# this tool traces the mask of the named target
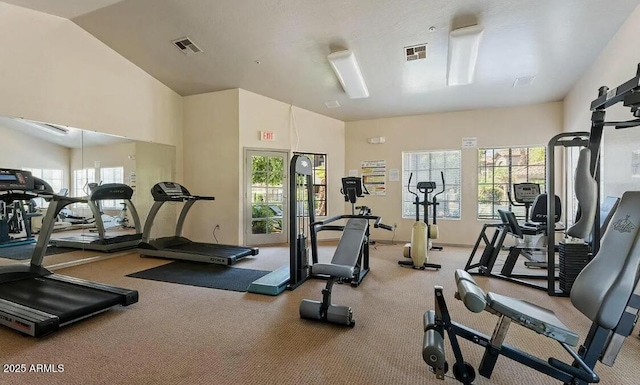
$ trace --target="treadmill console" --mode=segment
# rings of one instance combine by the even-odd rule
[[[31,172],[22,170],[10,169],[6,169],[0,168],[0,191],[13,190],[27,190],[31,191],[34,190],[34,179],[32,176]]]
[[[540,186],[535,183],[520,183],[513,185],[514,189],[514,198],[517,203],[533,203],[535,199],[540,193]]]
[[[185,198],[191,196],[190,192],[183,186],[175,182],[160,182],[153,186],[151,191],[154,201],[170,201],[181,200]]]
[[[110,183],[102,185],[98,185],[92,188],[91,193],[89,199],[96,201],[102,200],[117,199],[122,199],[131,200],[134,193],[134,189],[125,184],[117,183]]]

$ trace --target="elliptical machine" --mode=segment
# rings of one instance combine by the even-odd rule
[[[403,257],[412,259],[397,261],[400,266],[409,266],[415,269],[423,270],[426,268],[440,269],[441,265],[428,262],[428,251],[430,248],[436,250],[442,250],[442,247],[430,246],[430,240],[438,237],[438,230],[436,222],[436,207],[439,203],[437,201],[437,196],[443,193],[445,189],[444,182],[444,173],[441,171],[442,185],[442,190],[432,196],[430,202],[428,197],[436,188],[436,183],[432,181],[422,182],[417,182],[417,190],[424,196],[420,202],[420,195],[410,190],[410,185],[413,173],[410,174],[407,190],[416,197],[413,203],[416,207],[416,220],[412,228],[411,243],[405,244],[403,251]],[[429,206],[432,206],[433,220],[433,224],[429,225]],[[420,220],[420,206],[423,206],[423,221]]]

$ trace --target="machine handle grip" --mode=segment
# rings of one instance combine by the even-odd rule
[[[393,231],[393,227],[382,223],[380,223],[373,226],[376,227],[384,229],[389,231]]]
[[[192,195],[193,199],[198,200],[211,200],[209,201],[215,200],[215,197],[209,196],[200,196]]]

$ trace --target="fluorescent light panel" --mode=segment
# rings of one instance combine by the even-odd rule
[[[450,32],[449,41],[448,63],[447,84],[450,86],[471,84],[473,81],[479,48],[481,37],[483,33],[483,28],[477,25],[457,29]]]
[[[328,55],[328,59],[345,92],[348,94],[351,99],[365,98],[369,97],[369,92],[353,52],[346,50],[344,51],[335,52]]]

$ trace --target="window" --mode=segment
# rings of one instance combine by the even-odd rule
[[[63,170],[57,169],[44,169],[24,168],[25,171],[30,171],[34,177],[40,178],[50,184],[55,194],[63,188]],[[42,198],[35,198],[36,206],[44,208],[48,207],[48,203]]]
[[[74,176],[73,197],[83,197],[89,195],[89,190],[87,186],[88,183],[95,183],[95,169],[90,168],[88,169],[73,170]],[[79,203],[78,205],[87,205],[85,204]]]
[[[436,209],[437,218],[456,219],[461,218],[461,189],[460,185],[461,173],[461,153],[458,149],[451,151],[421,151],[403,152],[403,218],[415,218],[417,208],[414,204],[415,196],[408,191],[409,177],[413,173],[411,180],[411,190],[420,195],[420,201],[424,198],[416,189],[417,182],[436,181],[436,188],[429,198],[443,189],[442,183],[441,172],[444,174],[445,184],[443,193],[437,196],[438,205]],[[433,208],[429,207],[429,214],[431,217]]]
[[[327,201],[326,197],[327,177],[327,171],[326,162],[327,156],[326,154],[306,153],[297,153],[295,154],[307,156],[311,160],[313,167],[313,188],[315,204],[315,216],[327,216]]]
[[[518,148],[501,148],[479,149],[478,170],[478,219],[500,219],[496,210],[501,209],[512,210],[518,218],[525,218],[525,208],[521,206],[512,206],[509,201],[508,194],[513,192],[513,184],[526,182],[539,184],[541,192],[545,191],[546,173],[546,147],[520,147]]]
[[[124,179],[124,167],[114,167],[110,168],[100,168],[100,178],[101,184],[116,183],[123,183]],[[124,202],[123,200],[103,200],[99,202],[102,209],[121,209]]]

